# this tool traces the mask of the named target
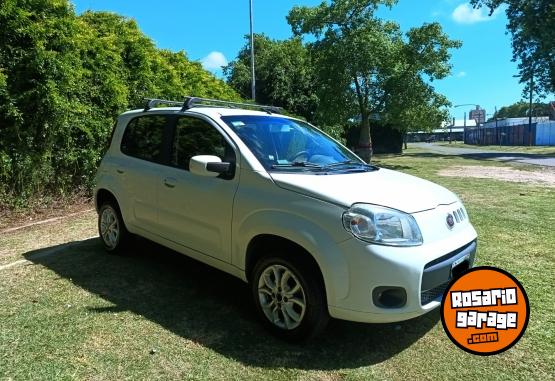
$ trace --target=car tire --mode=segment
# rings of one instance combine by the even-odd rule
[[[100,207],[98,215],[98,229],[100,238],[106,251],[112,254],[120,254],[124,248],[128,247],[131,237],[131,233],[128,232],[119,209],[118,205],[111,202],[107,202]]]
[[[273,334],[287,341],[296,342],[306,341],[320,333],[328,323],[329,319],[324,287],[320,278],[315,274],[320,270],[308,261],[302,260],[300,256],[285,255],[276,253],[265,256],[257,262],[253,270],[251,282],[251,290],[256,309],[264,324]]]

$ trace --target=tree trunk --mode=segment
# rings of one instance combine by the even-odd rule
[[[371,139],[370,130],[369,116],[366,112],[361,114],[361,124],[359,141],[357,149],[355,151],[365,162],[370,163],[372,155],[372,143]]]

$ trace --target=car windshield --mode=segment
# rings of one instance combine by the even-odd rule
[[[355,167],[368,166],[343,146],[333,140],[316,128],[305,122],[277,116],[234,115],[221,117],[224,122],[238,135],[264,167],[268,170],[320,170],[324,169],[347,170],[343,167]]]

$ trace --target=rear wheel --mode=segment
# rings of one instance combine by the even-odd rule
[[[119,253],[128,243],[130,238],[130,234],[127,230],[124,223],[120,212],[118,206],[110,202],[107,202],[101,206],[98,216],[98,223],[99,235],[106,250],[111,253]]]
[[[316,335],[324,329],[329,319],[323,286],[308,262],[288,256],[271,255],[261,259],[255,266],[251,283],[252,294],[258,312],[267,328],[279,337],[291,341],[304,341]]]

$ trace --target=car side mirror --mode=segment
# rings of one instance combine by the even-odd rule
[[[192,157],[189,162],[189,168],[190,172],[196,175],[207,177],[216,177],[224,173],[228,173],[230,169],[232,164],[228,162],[222,162],[220,158],[216,156],[210,155],[198,155]]]

